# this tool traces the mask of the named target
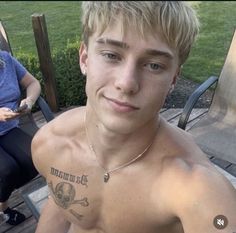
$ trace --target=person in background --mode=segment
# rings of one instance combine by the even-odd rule
[[[32,155],[34,164],[40,173],[46,178],[50,192],[50,196],[42,211],[36,233],[89,233],[214,233],[218,232],[213,223],[215,216],[224,215],[228,220],[227,228],[221,232],[230,233],[236,230],[236,191],[229,181],[219,172],[203,153],[188,133],[168,123],[159,113],[169,92],[173,90],[182,65],[186,60],[199,29],[199,24],[195,11],[185,1],[84,1],[82,6],[83,40],[80,49],[80,69],[86,77],[86,87],[87,101],[86,106],[76,108],[62,114],[39,130],[32,141]]]
[[[31,145],[32,137],[27,134],[18,127],[20,116],[29,112],[40,94],[41,90],[39,81],[28,72],[17,60],[7,52],[3,51],[0,51],[0,210],[1,214],[5,215],[8,224],[13,225],[17,225],[25,220],[25,216],[16,210],[9,208],[8,203],[8,199],[13,191],[25,184],[37,175],[38,173],[32,162],[31,151]],[[26,93],[26,98],[21,100],[23,89]]]

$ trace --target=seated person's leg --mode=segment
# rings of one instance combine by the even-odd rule
[[[21,174],[24,174],[24,177],[22,177],[21,183],[19,187],[28,182],[35,177],[38,173],[33,164],[31,154],[31,144],[32,138],[27,134],[20,129],[18,128],[14,128],[1,138],[1,145],[4,149],[6,151],[13,157],[18,164],[21,169],[22,167]]]
[[[11,194],[18,185],[20,181],[20,176],[21,172],[15,160],[5,151],[0,147],[0,199],[0,211],[3,212],[8,215],[9,218],[7,222],[8,223],[12,225],[16,225],[24,221],[25,220],[25,216],[17,211],[13,210],[8,207],[7,201]]]

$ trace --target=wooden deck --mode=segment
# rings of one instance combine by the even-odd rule
[[[34,233],[36,228],[37,222],[35,218],[32,214],[30,210],[26,205],[22,197],[22,187],[21,189],[15,191],[12,195],[9,201],[10,207],[17,209],[23,212],[27,217],[26,221],[19,225],[15,227],[13,227],[7,224],[0,226],[0,233]],[[218,164],[217,168],[231,181],[236,188],[236,173],[236,166],[225,161],[221,160],[211,157],[210,159],[216,164]],[[162,109],[161,115],[173,125],[177,125],[182,109],[174,108],[170,109]],[[190,117],[189,121],[187,125],[187,129],[191,127],[195,123],[207,112],[207,109],[194,109]],[[45,124],[45,122],[40,112],[34,113],[34,118],[36,121],[38,126],[40,127]],[[42,177],[37,177],[30,183],[23,187],[25,189],[34,185],[41,185],[44,181]],[[57,115],[69,109],[63,109],[65,110],[58,112],[60,113],[54,114]],[[228,172],[229,172],[235,176],[230,175]]]

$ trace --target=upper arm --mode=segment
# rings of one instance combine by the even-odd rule
[[[20,81],[20,85],[21,85],[23,89],[25,89],[30,85],[33,83],[38,83],[36,84],[40,87],[39,81],[31,74],[28,72],[26,72],[22,79]]]
[[[51,140],[52,137],[50,136],[51,134],[49,128],[48,130],[48,125],[45,125],[37,131],[37,132],[33,138],[31,145],[32,159],[35,166],[38,171],[42,176],[46,177],[48,169],[48,167],[50,163],[50,148],[49,144]]]
[[[214,233],[218,230],[213,223],[215,217],[219,215],[223,215],[227,218],[228,222],[228,226],[224,230],[220,230],[220,232],[225,233],[233,233],[236,229],[236,191],[226,178],[217,171],[210,169],[205,168],[201,168],[194,172],[190,177],[188,181],[192,183],[186,184],[184,190],[185,202],[181,203],[182,206],[178,207],[179,214],[185,233],[192,233],[201,232]]]

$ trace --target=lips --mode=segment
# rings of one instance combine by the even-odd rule
[[[124,102],[111,98],[105,97],[105,99],[107,99],[109,103],[112,107],[115,110],[121,112],[127,112],[134,111],[139,109],[138,107],[128,102]]]

